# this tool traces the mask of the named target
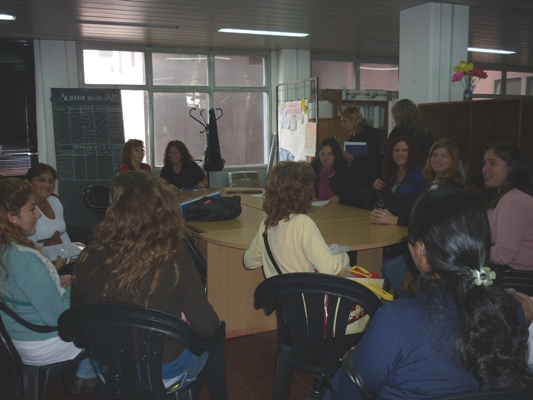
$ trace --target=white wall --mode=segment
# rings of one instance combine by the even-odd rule
[[[34,45],[36,80],[36,101],[37,133],[39,161],[56,167],[56,159],[53,120],[51,97],[51,88],[78,88],[78,73],[76,49],[76,43],[69,41],[57,41],[35,40]]]

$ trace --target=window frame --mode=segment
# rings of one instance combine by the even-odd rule
[[[173,93],[204,92],[208,94],[210,103],[209,108],[213,107],[214,93],[223,91],[244,92],[261,92],[266,94],[267,101],[265,102],[264,129],[263,144],[264,150],[263,163],[254,165],[265,166],[268,162],[269,138],[272,127],[271,117],[272,113],[271,67],[270,52],[262,51],[225,50],[223,49],[211,50],[192,48],[155,47],[108,44],[93,42],[77,42],[78,83],[80,88],[110,88],[124,90],[147,90],[148,111],[147,154],[147,161],[158,174],[161,167],[155,167],[154,102],[154,93]],[[143,52],[145,65],[145,84],[85,84],[83,50],[118,51]],[[187,54],[207,55],[208,82],[206,86],[197,85],[193,86],[153,85],[152,53]],[[264,86],[215,86],[215,66],[214,61],[216,56],[231,56],[262,57],[264,61]],[[228,165],[228,167],[246,168],[252,165]]]

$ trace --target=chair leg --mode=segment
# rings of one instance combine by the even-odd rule
[[[292,349],[288,346],[281,344],[279,349],[277,358],[275,376],[273,396],[273,400],[289,400],[292,378],[293,370],[291,358]]]
[[[207,379],[207,386],[212,400],[228,400],[226,376],[225,355],[225,332],[219,339],[211,351],[213,352],[212,357],[213,362],[212,363],[211,370]]]
[[[45,396],[46,388],[46,380],[44,386],[44,392],[41,388],[40,369],[37,367],[31,367],[25,366],[23,369],[23,374],[22,378],[23,382],[23,400],[44,400]]]

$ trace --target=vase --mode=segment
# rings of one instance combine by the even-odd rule
[[[463,93],[463,100],[466,101],[471,101],[473,96],[473,90],[466,89]]]

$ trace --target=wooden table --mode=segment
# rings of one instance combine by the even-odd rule
[[[208,267],[207,272],[208,298],[221,320],[226,321],[226,330],[228,338],[268,331],[276,329],[276,321],[274,316],[266,317],[263,311],[255,309],[253,297],[256,286],[265,279],[262,269],[246,270],[242,263],[244,251],[248,248],[258,230],[260,222],[265,218],[265,214],[254,199],[262,201],[262,199],[241,194],[242,214],[234,220],[208,223],[194,221],[188,223],[189,232],[194,236],[199,237],[199,248],[205,252]],[[404,227],[377,225],[371,224],[369,211],[333,204],[317,207],[308,214],[316,223],[326,242],[349,246],[350,250],[358,250],[358,264],[372,271],[379,271],[382,264],[382,248],[387,245],[394,244],[406,239],[408,229]],[[248,204],[254,201],[255,205]]]

